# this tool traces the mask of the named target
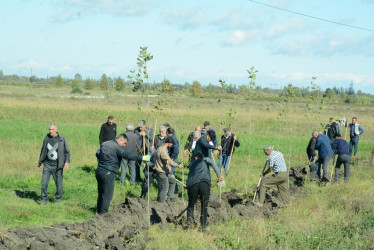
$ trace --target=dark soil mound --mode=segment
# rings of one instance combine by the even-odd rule
[[[117,206],[107,214],[101,216],[97,215],[82,223],[69,224],[65,223],[41,228],[17,228],[9,229],[0,234],[0,249],[7,249],[109,249],[144,249],[146,246],[148,227],[149,223],[158,224],[162,227],[173,227],[184,224],[186,217],[186,213],[182,213],[185,209],[188,203],[181,200],[173,202],[160,203],[153,201],[150,202],[150,211],[147,211],[147,201],[139,198],[126,198],[126,202]],[[249,219],[259,216],[273,216],[277,214],[277,209],[280,204],[280,198],[277,190],[267,194],[265,203],[263,208],[258,208],[252,205],[251,201],[253,197],[248,196],[234,189],[229,192],[224,193],[220,196],[212,192],[209,204],[208,213],[210,223],[219,222],[226,222],[234,218]],[[303,184],[306,173],[305,167],[295,167],[290,169],[291,195],[297,194]],[[200,208],[200,204],[196,204],[195,218],[199,218]]]

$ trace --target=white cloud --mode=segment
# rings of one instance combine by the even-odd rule
[[[142,15],[152,10],[157,4],[160,0],[139,0],[135,1],[129,0],[70,0],[62,2],[62,1],[55,0],[53,4],[58,11],[52,17],[55,21],[59,22],[63,22],[72,21],[80,18],[83,14],[94,15],[98,13],[105,14],[127,16],[131,16]]]
[[[226,45],[233,46],[237,46],[248,42],[256,36],[257,32],[257,30],[246,31],[244,30],[233,30],[225,41]]]
[[[171,25],[176,25],[182,29],[195,29],[204,24],[205,20],[205,13],[197,8],[193,8],[191,9],[181,9],[183,10],[172,9],[163,11],[161,14],[165,22]]]
[[[267,31],[267,37],[272,38],[272,39],[277,37],[284,36],[297,32],[298,32],[303,29],[304,24],[304,20],[300,18],[295,18],[283,23],[278,23],[271,26]]]

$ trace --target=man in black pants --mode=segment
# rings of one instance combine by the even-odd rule
[[[134,154],[127,151],[124,148],[128,140],[126,134],[121,134],[114,140],[108,141],[103,143],[101,147],[96,154],[98,162],[98,167],[96,171],[96,177],[98,185],[97,212],[97,214],[104,214],[108,212],[109,206],[112,199],[114,189],[115,179],[118,172],[121,158],[124,158],[130,160],[147,161],[151,160],[149,155],[145,156]]]
[[[114,117],[112,116],[108,116],[107,122],[103,124],[102,125],[100,131],[99,138],[100,146],[106,141],[112,140],[116,138],[116,130],[117,126],[115,122],[114,124]]]
[[[348,181],[350,176],[350,165],[351,157],[348,149],[349,147],[347,142],[343,139],[342,139],[340,134],[335,134],[335,139],[331,146],[333,150],[337,151],[338,156],[335,168],[335,182],[338,182],[339,178],[340,168],[341,164],[344,164],[344,178],[347,182]]]
[[[208,232],[206,228],[207,224],[207,209],[209,201],[210,193],[211,180],[210,171],[210,166],[212,166],[220,182],[225,178],[221,174],[218,168],[210,158],[206,157],[205,158],[201,152],[198,152],[193,155],[194,161],[190,167],[190,171],[188,177],[186,185],[188,190],[189,201],[187,209],[187,219],[189,223],[193,224],[194,212],[194,207],[198,197],[200,197],[201,203],[201,211],[200,220],[203,232],[206,233]]]

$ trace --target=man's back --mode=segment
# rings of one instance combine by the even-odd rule
[[[139,139],[139,135],[129,130],[130,131],[126,131],[124,134],[127,136],[128,140],[127,144],[125,146],[125,150],[127,150],[127,151],[135,154],[139,152],[140,150]]]

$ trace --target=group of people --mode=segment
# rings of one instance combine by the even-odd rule
[[[337,157],[335,168],[335,176],[334,180],[336,183],[339,179],[340,173],[340,168],[343,163],[344,167],[344,176],[345,180],[349,180],[350,174],[350,169],[351,155],[356,156],[358,149],[359,138],[364,134],[364,128],[358,124],[356,116],[352,118],[352,123],[347,126],[347,132],[349,129],[350,143],[343,139],[340,133],[340,124],[339,126],[340,119],[336,118],[337,119],[331,118],[330,121],[332,123],[325,127],[325,131],[313,131],[312,136],[306,150],[308,157],[312,179],[316,180],[329,181],[327,173],[328,171],[328,165],[333,157],[335,161],[335,154]]]
[[[96,171],[96,177],[98,186],[97,209],[97,214],[103,214],[107,213],[112,199],[116,177],[121,168],[120,184],[125,184],[127,166],[129,169],[130,185],[135,185],[137,181],[141,182],[140,171],[143,166],[144,179],[142,183],[141,197],[145,198],[154,180],[157,180],[158,191],[157,202],[176,201],[174,196],[177,180],[175,174],[176,168],[185,168],[184,163],[178,163],[179,145],[175,130],[167,122],[159,127],[159,134],[155,135],[153,129],[147,125],[143,119],[136,128],[131,124],[127,124],[125,132],[117,135],[117,126],[114,122],[114,116],[109,116],[106,123],[101,126],[99,138],[100,148],[96,153],[98,164]],[[219,146],[217,140],[216,133],[210,126],[210,121],[205,121],[204,127],[196,126],[195,130],[188,135],[183,154],[189,154],[189,172],[186,185],[188,192],[187,220],[192,223],[195,204],[199,196],[201,200],[201,224],[204,231],[207,223],[207,210],[210,194],[211,179],[210,172],[211,166],[221,182],[224,178],[220,170],[223,166],[225,175],[229,174],[230,160],[236,148],[240,146],[237,136],[231,132],[231,127],[224,128]],[[349,126],[351,140],[349,145],[340,135],[339,130],[338,120],[334,121],[327,129],[325,134],[321,131],[313,131],[307,150],[308,158],[310,162],[310,173],[315,174],[314,179],[328,180],[327,167],[336,150],[338,157],[335,170],[335,180],[338,181],[340,165],[344,164],[344,179],[349,180],[349,172],[350,156],[355,146],[354,155],[356,155],[360,136],[364,133],[364,129],[357,123],[357,118],[353,117],[352,122]],[[67,141],[64,136],[58,133],[57,124],[50,124],[48,133],[44,139],[38,165],[39,170],[44,163],[40,204],[48,204],[47,190],[51,174],[57,187],[55,203],[61,202],[62,192],[63,168],[68,169],[70,160],[70,151]],[[269,168],[262,174],[257,197],[253,204],[261,207],[264,202],[267,189],[277,187],[285,206],[290,200],[288,181],[288,172],[283,153],[274,150],[272,146],[264,146],[264,153],[268,156]],[[216,165],[213,156],[215,152],[218,156],[218,164]],[[323,177],[321,173],[321,166],[323,170]],[[264,176],[271,173],[269,177]]]
[[[142,182],[141,189],[141,197],[145,198],[154,180],[157,180],[158,191],[157,202],[169,202],[177,200],[174,196],[177,182],[175,175],[176,168],[184,168],[184,164],[178,164],[179,144],[175,130],[167,122],[159,127],[159,134],[155,135],[153,129],[143,120],[139,122],[136,128],[131,124],[127,124],[125,132],[117,135],[117,127],[113,116],[109,116],[106,123],[101,126],[99,137],[100,148],[96,153],[98,164],[96,171],[96,176],[98,188],[97,207],[97,214],[107,214],[113,195],[116,177],[120,171],[120,183],[125,184],[128,167],[130,185],[135,185],[137,181]],[[188,155],[189,172],[186,186],[188,190],[189,204],[187,211],[188,220],[193,222],[193,212],[198,196],[202,201],[202,211],[201,222],[204,229],[206,225],[207,210],[209,200],[211,183],[210,166],[214,169],[220,182],[224,179],[218,167],[223,165],[226,174],[228,174],[230,158],[235,151],[234,147],[240,147],[238,139],[231,131],[230,127],[224,128],[220,145],[218,145],[215,131],[210,128],[210,122],[206,121],[203,128],[197,126],[194,131],[189,134],[185,145],[183,154]],[[62,198],[62,182],[63,168],[67,169],[70,161],[70,149],[64,136],[58,133],[56,124],[50,124],[49,131],[44,140],[38,166],[41,170],[41,165],[44,164],[42,183],[42,193],[39,204],[48,204],[47,190],[51,174],[53,176],[57,189],[55,203],[60,202]],[[218,166],[214,163],[213,154],[218,154]],[[140,177],[140,171],[143,167],[144,181]]]

